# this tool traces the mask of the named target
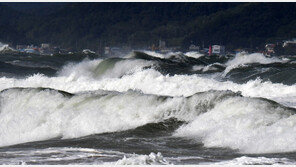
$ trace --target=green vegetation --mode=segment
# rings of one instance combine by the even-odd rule
[[[95,50],[100,46],[111,45],[115,46],[128,45],[135,47],[144,47],[149,46],[153,43],[157,43],[159,39],[165,40],[169,46],[181,46],[186,49],[191,43],[207,46],[210,44],[222,44],[231,49],[243,47],[247,48],[263,47],[265,42],[274,42],[289,38],[296,37],[296,3],[64,3],[58,7],[50,6],[50,9],[56,8],[56,10],[49,12],[43,6],[41,10],[31,9],[17,11],[6,3],[0,4],[0,41],[9,42],[15,44],[26,44],[33,43],[37,44],[45,42],[51,43],[65,48],[74,49],[89,48]]]

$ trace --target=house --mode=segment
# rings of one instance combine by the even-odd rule
[[[50,49],[50,44],[46,43],[42,43],[41,46],[42,49]]]
[[[105,47],[104,54],[105,55],[111,56],[115,56],[116,54],[116,56],[121,54],[122,49],[119,47]]]
[[[283,47],[292,46],[290,45],[295,46],[296,44],[296,38],[292,39],[294,40],[290,40],[284,41],[283,46]]]
[[[106,55],[111,54],[111,48],[109,47],[105,47],[104,50],[104,54]]]
[[[189,51],[195,51],[199,52],[200,48],[200,47],[193,44],[192,43],[189,47]]]
[[[166,42],[161,40],[159,40],[159,49],[161,50],[166,48]]]
[[[41,48],[39,48],[41,54],[47,55],[51,54],[51,50],[50,45],[51,44],[43,43],[41,44]]]
[[[225,46],[219,45],[212,45],[211,52],[212,54],[223,55],[225,54]]]
[[[282,46],[282,48],[277,47],[276,50],[277,54],[291,55],[295,55],[296,53],[296,38],[293,38],[295,39],[284,41],[284,42]]]

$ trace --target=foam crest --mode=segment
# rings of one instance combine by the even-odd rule
[[[43,75],[37,74],[23,79],[7,78],[4,77],[0,78],[0,90],[13,87],[47,87],[62,90],[73,93],[84,91],[91,91],[100,89],[105,90],[124,92],[130,89],[139,90],[146,94],[152,94],[172,96],[189,96],[198,92],[202,92],[210,90],[230,90],[236,92],[241,91],[243,96],[262,97],[274,100],[282,104],[292,107],[296,107],[296,85],[292,85],[290,86],[277,83],[273,83],[268,81],[262,82],[260,79],[249,81],[243,84],[237,84],[230,81],[221,82],[214,79],[204,77],[197,75],[175,75],[173,76],[163,75],[159,72],[153,69],[146,69],[134,73],[130,75],[126,75],[119,78],[104,78],[100,80],[86,76],[75,75],[78,70],[69,70],[69,75],[53,77],[47,77]]]
[[[284,62],[278,58],[274,57],[269,58],[260,53],[255,53],[249,54],[243,53],[239,53],[233,58],[235,59],[230,60],[226,63],[227,67],[224,72],[223,75],[224,76],[226,76],[231,70],[236,68],[240,66],[245,66],[245,65],[254,63],[267,64],[279,62]]]
[[[121,77],[125,75],[129,75],[142,70],[143,68],[152,66],[154,63],[150,61],[140,60],[124,60],[116,63],[112,69],[110,69],[106,70],[103,74],[101,74],[96,71],[96,78],[116,78]]]
[[[237,97],[231,97],[223,100],[207,112],[199,116],[193,121],[187,125],[183,126],[176,131],[176,136],[192,138],[203,143],[207,147],[226,147],[239,150],[240,152],[247,153],[264,153],[285,152],[296,151],[296,145],[294,141],[296,137],[296,120],[295,109],[290,109],[277,105],[273,102],[262,99],[250,98],[235,96]]]
[[[123,76],[124,75],[132,74],[133,73],[142,70],[144,67],[153,65],[153,62],[142,60],[131,59],[113,58],[107,58],[109,59],[100,60],[102,59],[94,60],[89,60],[85,59],[85,60],[81,62],[76,64],[72,63],[68,64],[61,69],[59,73],[59,76],[70,76],[74,79],[84,78],[93,79],[114,78],[118,78]]]
[[[75,138],[95,134],[123,131],[136,128],[151,123],[156,123],[164,121],[171,118],[175,118],[188,123],[177,130],[175,135],[181,137],[192,138],[197,140],[203,142],[206,147],[227,147],[247,153],[265,153],[295,151],[296,147],[294,140],[296,136],[296,121],[295,110],[281,106],[274,102],[265,99],[244,97],[237,93],[229,91],[210,91],[196,94],[187,98],[183,97],[171,97],[151,95],[147,95],[133,91],[129,91],[124,93],[100,91],[73,94],[61,91],[44,88],[14,88],[2,91],[0,95],[1,102],[0,123],[0,146],[12,145],[27,142],[46,140],[54,138]]]
[[[258,157],[253,157],[241,156],[243,157],[236,158],[232,160],[219,162],[214,164],[215,165],[291,165],[296,163],[286,158],[276,158]]]
[[[135,154],[127,158],[125,155],[123,159],[117,161],[116,164],[117,165],[167,165],[172,164],[169,162],[164,158],[160,152],[159,152],[156,154],[152,152],[148,155],[137,155]]]
[[[205,55],[198,52],[192,51],[189,52],[187,52],[184,54],[188,57],[191,57],[197,59]]]
[[[43,88],[15,88],[2,91],[0,95],[1,102],[0,117],[0,146],[5,146],[28,142],[44,140],[55,138],[75,138],[88,135],[101,133],[122,131],[135,128],[150,123],[154,123],[161,122],[170,118],[177,118],[178,120],[189,121],[201,113],[206,111],[216,100],[230,96],[237,96],[232,92],[207,92],[195,95],[189,98],[179,97],[169,97],[150,95],[146,95],[131,91],[124,93],[99,91],[79,94],[75,95],[66,92]]]
[[[0,164],[3,165],[58,165],[62,164],[77,165],[102,165],[104,160],[112,160],[120,158],[126,154],[122,152],[106,150],[89,148],[62,147],[50,147],[48,148],[39,148],[19,150],[12,150],[1,152],[2,156],[0,158]]]
[[[202,70],[203,72],[212,71],[217,71],[223,69],[225,69],[225,66],[222,64],[218,63],[215,63],[208,65],[203,68]]]
[[[142,52],[145,53],[151,56],[164,59],[165,58],[166,58],[164,54],[158,53],[153,51],[149,51],[146,50]]]
[[[103,61],[102,59],[92,60],[85,59],[81,62],[77,63],[70,63],[66,65],[58,72],[58,76],[65,77],[71,77],[71,78],[76,80],[80,78],[92,78],[94,74],[95,73],[93,73],[99,64]]]
[[[0,52],[3,51],[8,50],[12,50],[12,48],[10,48],[8,44],[5,44],[0,42]]]
[[[150,51],[144,50],[143,53],[145,53],[149,55],[150,56],[159,58],[163,59],[167,59],[178,56],[178,55],[182,55],[182,52],[175,52],[171,51],[166,53],[159,53],[154,51]],[[192,55],[195,53],[192,53],[188,55]],[[196,53],[195,55],[197,55]]]

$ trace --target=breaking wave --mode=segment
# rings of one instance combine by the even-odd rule
[[[36,74],[22,79],[0,77],[0,90],[1,90],[13,87],[48,87],[74,93],[86,91],[92,91],[100,89],[104,90],[124,92],[130,89],[135,90],[140,90],[146,94],[153,94],[171,96],[189,96],[198,92],[202,92],[210,90],[230,90],[236,92],[241,91],[243,96],[262,97],[277,101],[282,104],[292,107],[296,106],[295,93],[296,95],[296,85],[292,85],[290,86],[278,83],[273,83],[269,81],[263,81],[259,79],[249,81],[243,84],[239,84],[229,81],[224,81],[222,82],[214,79],[196,75],[177,75],[171,76],[167,75],[163,75],[159,72],[153,69],[145,69],[137,71],[130,75],[124,75],[119,78],[107,78],[98,80],[93,77],[95,69],[99,63],[99,60],[89,62],[81,63],[73,68],[68,68],[64,74],[63,72],[60,76],[52,77],[48,77],[40,74]],[[87,69],[91,67],[91,71]]]
[[[198,52],[190,51],[192,52],[186,52],[185,55],[189,57],[196,58],[197,59],[203,56],[205,56],[205,55]]]
[[[243,157],[236,158],[232,160],[224,161],[216,163],[214,164],[216,165],[294,165],[295,163],[295,162],[286,158],[276,158],[258,157],[253,157],[241,156]]]
[[[170,118],[176,118],[180,120],[188,121],[192,118],[207,110],[207,105],[214,103],[215,99],[223,98],[229,95],[236,95],[231,92],[209,92],[202,96],[198,94],[188,98],[182,97],[172,97],[149,95],[129,91],[125,93],[99,91],[74,95],[67,92],[44,88],[10,88],[12,89],[3,90],[0,95],[1,100],[0,127],[1,132],[0,137],[0,146],[4,146],[27,142],[45,140],[59,137],[64,138],[75,138],[88,135],[101,133],[122,131],[135,128],[150,123],[160,122]]]
[[[160,152],[159,152],[156,154],[152,152],[148,155],[137,155],[135,154],[128,157],[124,156],[122,159],[117,161],[115,165],[167,165],[172,164],[164,158]]]
[[[47,148],[40,148],[20,150],[10,150],[2,152],[2,156],[0,160],[0,164],[3,165],[54,165],[67,163],[69,165],[102,165],[104,160],[113,159],[114,157],[119,158],[124,157],[125,153],[117,151],[111,151],[99,149],[92,148],[58,147],[51,147]],[[87,158],[93,159],[93,161],[88,161]]]
[[[290,109],[280,106],[273,102],[262,99],[258,99],[235,96],[222,101],[216,105],[209,111],[199,116],[193,121],[188,124],[183,126],[176,131],[176,136],[192,138],[202,142],[207,147],[226,147],[239,150],[240,152],[247,153],[262,153],[285,152],[296,151],[296,145],[294,142],[296,130],[296,122],[295,109]]]
[[[1,102],[0,125],[0,146],[5,146],[28,142],[60,138],[66,139],[80,137],[95,134],[115,132],[123,131],[136,128],[151,123],[158,123],[172,118],[189,123],[183,125],[175,132],[175,136],[191,138],[203,143],[207,147],[227,147],[248,153],[265,153],[295,151],[296,147],[294,140],[296,132],[296,124],[295,109],[285,107],[273,101],[267,100],[268,99],[244,97],[237,93],[229,91],[210,91],[198,93],[188,97],[181,96],[177,97],[153,95],[144,94],[139,92],[131,91],[121,93],[119,92],[97,91],[73,94],[63,91],[46,88],[10,88],[2,91],[0,95]]]
[[[239,54],[236,54],[235,58],[230,60],[226,63],[226,67],[227,66],[223,74],[223,76],[225,76],[232,70],[241,66],[247,66],[247,64],[257,63],[262,64],[270,64],[272,63],[285,62],[276,57],[268,58],[260,53],[247,54],[241,53],[237,53]]]
[[[0,52],[7,50],[12,50],[14,49],[10,48],[8,44],[5,44],[0,42]]]
[[[245,153],[268,153],[296,151],[296,146],[294,142],[296,135],[296,118],[294,114],[296,105],[296,83],[290,85],[259,79],[249,80],[243,83],[239,83],[223,78],[217,78],[217,74],[226,76],[238,69],[248,66],[253,67],[257,64],[272,68],[293,67],[293,64],[289,64],[289,59],[269,58],[261,54],[253,54],[247,55],[239,54],[234,57],[211,57],[200,55],[194,52],[190,53],[174,53],[162,54],[154,52],[135,52],[127,57],[90,60],[86,58],[78,63],[72,62],[66,62],[67,58],[60,58],[65,59],[65,64],[54,76],[50,77],[33,71],[31,76],[20,78],[10,78],[6,76],[0,78],[0,143],[1,147],[15,144],[59,138],[65,139],[74,138],[95,134],[119,132],[134,129],[155,123],[160,123],[172,118],[182,122],[182,126],[174,132],[174,136],[191,139],[197,142],[203,143],[205,147],[226,147]],[[129,157],[122,160],[121,163],[140,163],[149,161],[150,156],[144,155],[139,161]],[[11,69],[26,68],[30,67],[20,67],[15,64],[0,62],[4,66]],[[273,67],[266,66],[272,64]],[[206,75],[215,73],[216,75]]]
[[[142,60],[133,59],[115,58],[107,58],[109,59],[100,60],[102,59],[94,60],[85,60],[79,63],[71,63],[67,65],[59,72],[59,76],[71,76],[75,78],[84,77],[92,78],[96,79],[109,78],[119,78],[125,75],[128,75],[141,70],[146,67],[149,67],[153,65],[153,62]]]

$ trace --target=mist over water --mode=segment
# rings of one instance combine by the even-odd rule
[[[135,51],[124,56],[105,58],[82,54],[43,56],[28,54],[0,53],[0,164],[143,164],[279,164],[296,164],[296,146],[295,142],[296,134],[296,94],[295,57],[291,56],[279,57],[267,57],[260,53],[246,54],[239,53],[233,56],[209,56],[194,52],[172,52],[164,54],[148,51]]]

